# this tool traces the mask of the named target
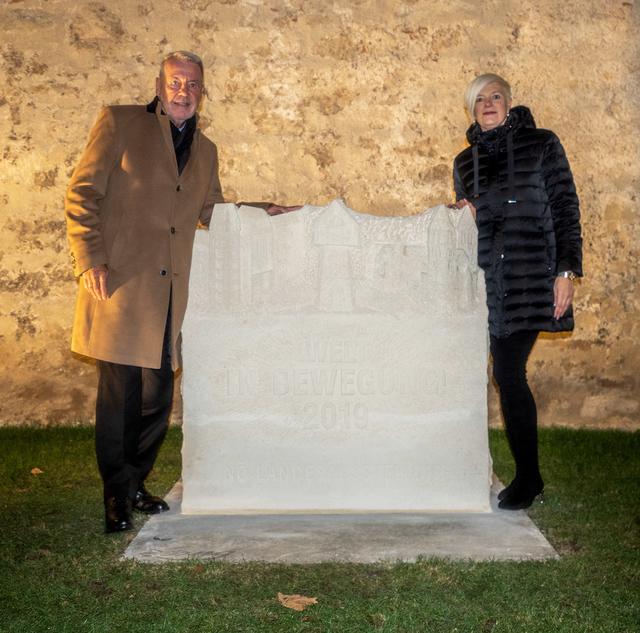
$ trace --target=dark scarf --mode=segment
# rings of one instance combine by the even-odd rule
[[[191,146],[196,129],[196,117],[195,115],[186,121],[181,131],[171,121],[170,126],[172,138],[178,169],[178,173],[181,174],[189,159]],[[155,113],[158,100],[157,95],[152,102],[147,105],[146,110],[151,113]]]
[[[472,148],[472,152],[474,171],[474,181],[473,198],[477,198],[479,185],[478,146],[498,146],[502,141],[506,140],[507,161],[508,165],[507,171],[509,192],[509,202],[515,203],[515,178],[513,140],[513,133],[522,128],[536,128],[535,121],[529,109],[525,106],[515,106],[510,110],[504,123],[496,128],[483,132],[477,122],[473,123],[466,132],[466,137]]]

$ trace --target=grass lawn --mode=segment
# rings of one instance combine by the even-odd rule
[[[541,431],[541,462],[546,484],[546,503],[529,511],[533,519],[561,555],[560,561],[536,562],[456,563],[427,558],[415,564],[375,565],[337,564],[306,565],[238,564],[218,562],[198,562],[152,565],[119,560],[132,534],[103,535],[100,485],[93,453],[93,430],[88,428],[0,429],[2,456],[0,464],[0,632],[210,632],[401,632],[634,633],[640,630],[640,433],[545,430]],[[166,492],[179,476],[181,432],[172,428],[148,487],[155,492]],[[510,480],[511,462],[503,432],[490,432],[495,471],[504,482]],[[319,602],[300,613],[285,608],[275,599],[278,592],[316,597]]]

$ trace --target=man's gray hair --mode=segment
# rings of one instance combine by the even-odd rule
[[[474,120],[474,110],[477,97],[480,92],[490,83],[499,83],[507,102],[511,102],[512,98],[511,86],[508,82],[497,74],[489,73],[485,73],[475,78],[466,88],[464,98],[467,110],[471,119]]]
[[[173,60],[184,62],[190,62],[199,66],[204,81],[204,70],[203,63],[200,57],[192,52],[184,51],[175,51],[167,54],[162,60],[160,67],[160,78],[164,77],[164,67],[166,62]]]

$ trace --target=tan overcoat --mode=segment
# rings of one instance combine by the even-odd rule
[[[162,113],[159,104],[154,113],[141,106],[110,106],[102,110],[90,134],[88,143],[69,184],[65,205],[68,233],[76,276],[94,266],[105,264],[109,270],[107,284],[109,299],[102,301],[94,300],[80,282],[72,338],[72,350],[79,354],[116,363],[152,368],[160,368],[164,328],[171,296],[172,300],[172,364],[174,369],[180,366],[180,331],[186,309],[193,240],[198,222],[208,225],[214,204],[223,201],[218,174],[217,149],[198,129],[194,135],[189,160],[179,176],[168,117]]]

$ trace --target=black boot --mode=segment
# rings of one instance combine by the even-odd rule
[[[510,447],[515,461],[516,471],[513,481],[498,494],[499,508],[504,509],[523,509],[529,507],[537,496],[542,492],[544,485],[540,474],[538,454],[537,421],[535,403],[531,396],[528,416],[521,411],[517,411],[519,415],[513,415],[511,403],[502,402],[505,419],[505,425],[508,431]]]
[[[516,482],[514,479],[513,486],[506,493],[500,501],[498,507],[505,510],[518,510],[525,509],[531,506],[538,496],[540,499],[540,503],[544,501],[543,491],[545,486],[542,480],[539,476],[538,478],[527,482]]]
[[[119,497],[110,497],[105,500],[105,532],[110,533],[128,531],[133,530],[133,525],[131,519],[131,500],[127,497],[123,498]]]
[[[168,505],[162,498],[150,494],[145,488],[144,484],[140,484],[134,498],[133,507],[136,510],[148,514],[156,514],[170,510]]]
[[[518,482],[517,478],[514,478],[511,482],[510,484],[509,484],[499,492],[497,496],[498,500],[502,500],[503,498],[511,493],[516,486]]]
[[[490,340],[493,362],[493,375],[499,387],[500,400],[507,438],[516,466],[515,478],[506,488],[499,493],[499,508],[518,509],[529,506],[542,489],[542,480],[539,473],[537,438],[537,413],[535,400],[527,382],[526,365],[529,355],[539,332],[526,330],[501,338],[491,335]]]

